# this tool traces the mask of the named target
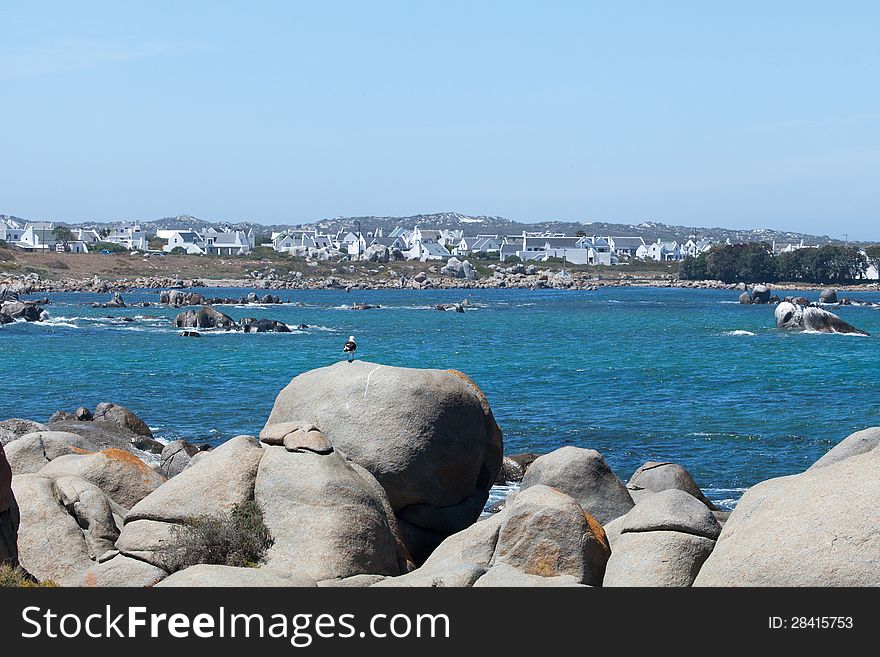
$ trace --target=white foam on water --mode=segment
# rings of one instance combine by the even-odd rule
[[[753,336],[757,335],[753,332],[745,330],[734,330],[732,331],[728,331],[724,333],[724,335],[733,336]]]

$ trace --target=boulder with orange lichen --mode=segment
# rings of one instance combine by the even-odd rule
[[[120,505],[128,509],[155,490],[166,481],[165,477],[155,471],[133,453],[121,449],[109,448],[96,453],[82,454],[71,454],[58,457],[49,463],[38,472],[41,477],[54,478],[62,476],[78,476],[92,483],[102,490],[107,496]]]

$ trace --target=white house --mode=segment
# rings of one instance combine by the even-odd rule
[[[711,240],[702,240],[694,241],[693,239],[689,239],[680,249],[682,259],[687,256],[696,257],[709,251],[714,244]]]
[[[8,217],[0,217],[0,239],[10,244],[19,242],[25,230],[25,226],[18,222]]]
[[[178,248],[184,249],[187,254],[196,255],[202,255],[206,253],[205,242],[201,235],[194,230],[185,230],[160,231],[168,236],[162,239],[167,239],[168,243],[163,246],[163,251],[169,253]]]
[[[875,281],[880,280],[880,265],[876,262],[871,262],[868,266],[863,277],[868,280],[873,280]]]
[[[605,238],[612,252],[620,258],[625,258],[625,259],[637,257],[637,252],[640,247],[645,246],[643,238],[639,236],[609,236]]]
[[[248,234],[240,230],[235,230],[217,231],[209,228],[209,231],[202,235],[204,242],[204,248],[206,253],[210,255],[222,255],[226,256],[243,255],[250,253],[252,246],[252,239]]]
[[[139,224],[125,224],[113,230],[103,241],[120,245],[130,250],[137,250],[146,251],[148,248],[148,241],[145,233]]]
[[[652,259],[659,262],[676,261],[682,259],[681,248],[677,241],[663,242],[660,238],[657,241],[646,246],[640,247],[637,251],[637,257],[645,259]]]
[[[16,246],[24,249],[34,251],[50,251],[55,249],[56,243],[53,233],[55,227],[52,222],[28,222]]]

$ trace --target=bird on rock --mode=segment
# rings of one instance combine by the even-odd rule
[[[348,340],[345,344],[343,348],[343,352],[349,356],[348,362],[352,362],[354,358],[354,353],[357,349],[357,345],[354,339],[354,336],[349,336]]]

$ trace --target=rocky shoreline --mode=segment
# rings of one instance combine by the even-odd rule
[[[682,464],[647,461],[624,483],[596,450],[566,446],[546,454],[504,455],[502,432],[481,389],[458,371],[399,368],[354,360],[299,374],[279,393],[262,429],[212,448],[179,441],[166,445],[155,441],[145,421],[115,403],[55,413],[46,424],[17,418],[0,422],[0,560],[29,578],[64,586],[344,586],[348,587],[639,586],[880,586],[880,525],[875,510],[880,502],[880,427],[850,435],[804,472],[763,482],[748,490],[732,513],[721,512],[709,501]],[[267,539],[251,562],[232,561],[221,543],[209,552],[188,537],[218,525],[226,536],[247,508],[249,528]],[[492,486],[498,482],[519,482],[519,489],[487,515],[482,512]]]
[[[270,274],[266,276],[236,279],[184,279],[169,277],[144,277],[111,280],[99,278],[48,280],[35,274],[19,275],[4,275],[0,280],[0,296],[16,294],[21,295],[60,292],[112,293],[139,290],[211,288],[239,288],[277,291],[282,290],[343,290],[448,289],[472,290],[485,289],[552,289],[595,290],[605,287],[649,287],[699,289],[746,290],[745,284],[727,284],[720,281],[692,281],[663,276],[656,277],[623,274],[618,278],[611,279],[598,277],[592,272],[564,272],[518,264],[507,267],[492,265],[492,275],[469,280],[443,274],[440,270],[421,272],[411,276],[395,276],[392,270],[366,275],[341,271],[327,276],[303,276],[284,278]],[[801,290],[820,291],[826,286],[797,283],[781,283],[772,285],[773,290],[788,291]],[[880,290],[879,283],[867,283],[858,285],[838,286],[842,290],[853,292]]]

